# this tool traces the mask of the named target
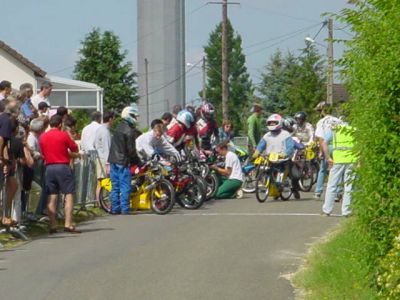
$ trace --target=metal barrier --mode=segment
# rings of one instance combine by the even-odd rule
[[[92,204],[96,202],[96,196],[95,192],[97,184],[97,175],[96,171],[97,151],[89,151],[89,153],[83,155],[81,159],[75,161],[73,165],[75,177],[76,186],[75,203],[79,205],[81,209],[85,209],[87,204]]]
[[[80,158],[82,159],[76,159],[72,165],[75,177],[76,188],[75,199],[75,205],[79,207],[80,210],[85,210],[87,205],[93,205],[96,201],[97,172],[96,171],[97,151],[91,151]],[[19,188],[13,202],[13,209],[9,208],[6,209],[6,187],[7,185],[0,182],[0,217],[8,217],[12,216],[22,222],[26,221],[26,213],[22,215],[21,195],[22,181],[20,178],[18,181]],[[35,165],[34,179],[33,180],[37,185],[41,187],[41,191],[36,195],[39,197],[29,197],[28,203],[31,202],[30,208],[32,213],[40,215],[47,206],[47,197],[46,193],[43,193],[44,179],[44,166],[40,163]],[[10,233],[21,239],[28,239],[18,228],[8,228],[0,231]],[[58,213],[58,217],[63,217],[63,198],[59,196]],[[20,169],[15,176],[19,174],[22,169],[19,166]],[[32,195],[33,191],[27,191],[27,193]],[[2,248],[1,243],[0,248]]]

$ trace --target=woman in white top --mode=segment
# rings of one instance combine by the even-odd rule
[[[211,167],[221,175],[227,178],[222,180],[222,183],[219,187],[216,193],[215,198],[220,199],[224,199],[235,198],[236,194],[241,187],[243,181],[243,177],[242,168],[238,156],[234,153],[228,150],[227,142],[223,142],[217,145],[216,149],[219,154],[225,157],[225,168],[220,168],[216,166]]]

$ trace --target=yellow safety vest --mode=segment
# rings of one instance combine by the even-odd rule
[[[333,159],[334,163],[342,163],[344,164],[349,163],[353,163],[357,161],[357,157],[353,150],[354,142],[355,142],[353,134],[353,128],[350,126],[346,126],[340,125],[333,129]]]

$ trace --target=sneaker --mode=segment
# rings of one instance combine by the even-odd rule
[[[328,217],[331,215],[328,213],[322,212],[320,215],[323,216]]]
[[[315,193],[314,195],[314,199],[319,200],[321,198],[321,194],[323,193]]]
[[[236,199],[240,199],[243,198],[243,191],[244,190],[240,189],[236,192]]]

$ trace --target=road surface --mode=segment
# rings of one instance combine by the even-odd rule
[[[322,202],[311,199],[311,194],[302,193],[303,200],[277,201],[269,200],[262,204],[258,203],[253,195],[247,195],[242,199],[213,201],[196,211],[176,209],[171,214],[164,216],[146,214],[127,216],[110,216],[82,224],[79,228],[85,231],[80,235],[57,234],[40,238],[13,250],[0,252],[0,299],[20,300],[25,299],[175,299],[294,299],[294,294],[291,285],[284,275],[296,271],[309,245],[340,221],[340,217],[328,217],[320,216]]]

